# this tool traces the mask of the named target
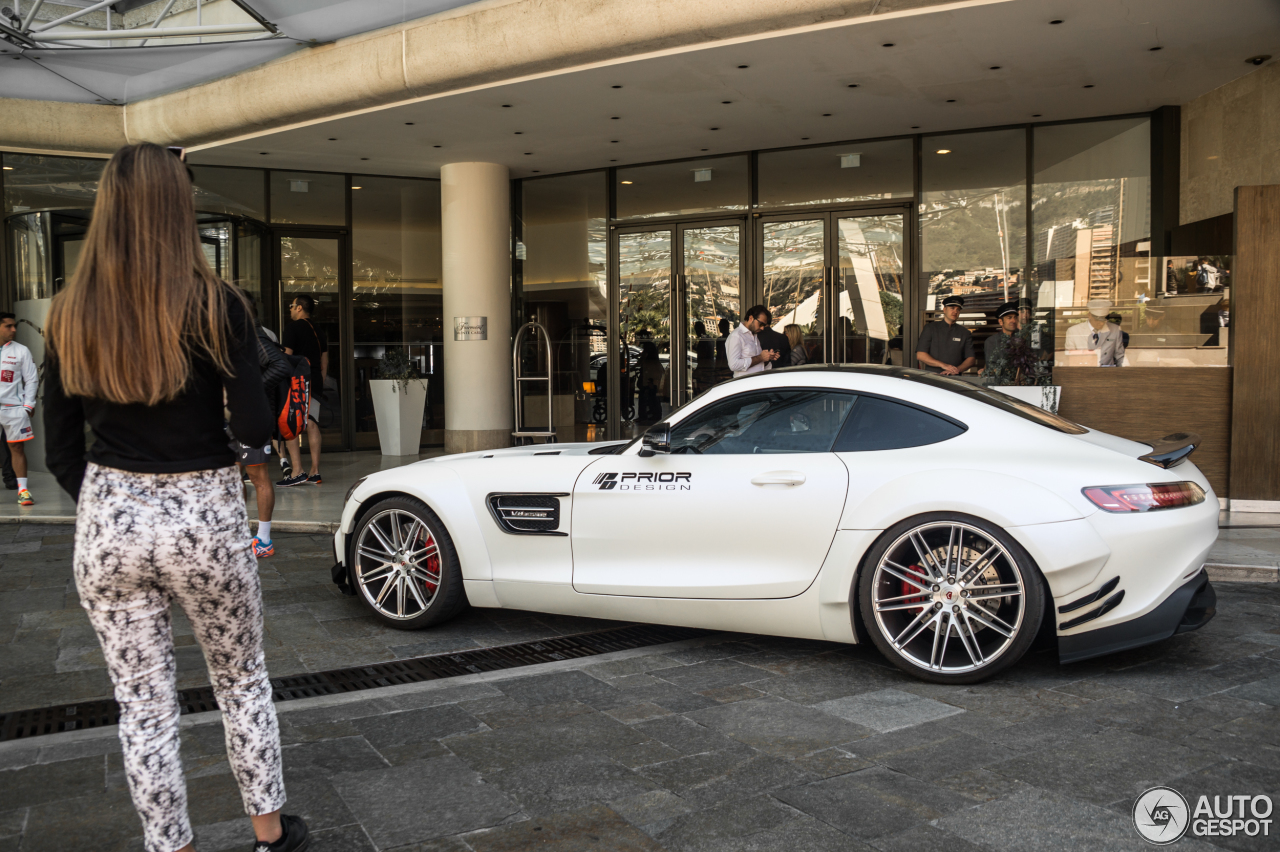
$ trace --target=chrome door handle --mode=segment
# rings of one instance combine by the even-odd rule
[[[803,473],[795,471],[773,471],[752,477],[751,483],[758,486],[778,485],[787,486],[796,486],[804,484],[806,478]]]

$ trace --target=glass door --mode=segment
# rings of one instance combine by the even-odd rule
[[[684,402],[733,376],[728,369],[725,345],[728,334],[738,323],[741,309],[742,224],[736,221],[686,224],[615,232],[618,306],[617,355],[613,364],[606,366],[603,358],[596,377],[597,389],[616,378],[618,388],[617,419],[619,436],[634,438]]]
[[[307,295],[315,300],[315,310],[310,321],[322,344],[324,379],[319,388],[312,381],[312,396],[319,404],[318,420],[321,428],[323,450],[350,450],[350,439],[346,413],[354,410],[348,401],[349,363],[341,356],[348,338],[346,313],[350,303],[348,275],[349,269],[344,235],[307,232],[278,232],[274,235],[279,324],[276,330],[283,344],[286,330],[291,322],[289,307],[298,295]]]
[[[901,346],[904,255],[904,212],[830,213],[760,219],[759,230],[763,303],[773,313],[773,329],[798,338],[790,365],[802,363],[902,363]]]

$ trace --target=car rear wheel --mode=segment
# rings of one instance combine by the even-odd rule
[[[400,629],[419,629],[442,623],[456,616],[466,605],[460,566],[454,546],[443,524],[435,513],[418,499],[394,497],[380,501],[364,515],[356,529],[351,557],[352,579],[361,599],[382,622]]]
[[[1043,580],[1028,553],[1002,529],[972,516],[936,512],[903,521],[885,532],[869,552],[858,579],[858,597],[861,622],[880,651],[897,666],[925,681],[959,684],[979,682],[1014,664],[1027,651],[1038,632],[1043,613]]]

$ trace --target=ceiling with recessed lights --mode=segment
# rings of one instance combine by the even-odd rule
[[[201,163],[438,177],[441,164],[460,161],[498,162],[523,176],[776,147],[1148,111],[1166,104],[1182,104],[1254,70],[1246,58],[1280,51],[1280,5],[1271,0],[1133,0],[1122,5],[1110,0],[1016,0],[889,19],[863,18],[846,25],[754,39],[597,66],[383,108],[197,149],[191,158]]]

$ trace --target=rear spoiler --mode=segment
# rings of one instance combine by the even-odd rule
[[[1184,462],[1201,443],[1201,437],[1195,433],[1175,433],[1156,440],[1145,442],[1151,444],[1151,451],[1138,459],[1166,469],[1174,467]]]

